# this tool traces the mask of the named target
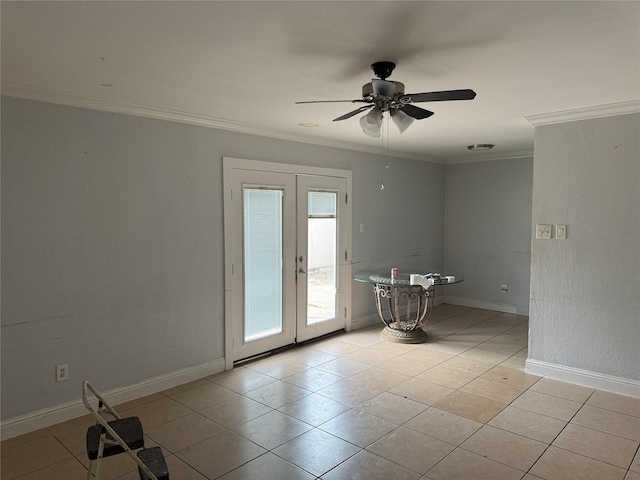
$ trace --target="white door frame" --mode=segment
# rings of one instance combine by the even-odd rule
[[[339,267],[339,279],[345,289],[346,305],[345,330],[351,331],[351,247],[352,243],[351,228],[351,210],[352,171],[346,170],[298,165],[276,163],[227,157],[223,157],[224,213],[225,281],[225,366],[226,370],[233,369],[234,322],[236,314],[233,301],[234,271],[233,261],[235,249],[239,247],[238,242],[234,242],[232,231],[231,205],[232,175],[234,170],[248,170],[292,174],[317,175],[344,178],[346,182],[347,205],[346,210],[346,223],[347,227],[344,238],[345,253],[339,256],[341,260]]]

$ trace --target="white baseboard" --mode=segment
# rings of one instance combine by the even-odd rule
[[[217,360],[193,367],[187,368],[145,380],[137,384],[121,387],[100,393],[109,404],[116,405],[152,394],[224,371],[225,367],[225,358]],[[0,438],[3,440],[27,433],[84,415],[87,411],[82,402],[81,398],[3,421],[0,426]]]
[[[520,306],[501,304],[472,299],[461,297],[444,295],[444,303],[464,306],[508,313],[529,316],[529,306]]]
[[[553,379],[598,389],[631,397],[640,398],[640,381],[632,380],[579,369],[532,359],[527,359],[525,365],[525,372]]]

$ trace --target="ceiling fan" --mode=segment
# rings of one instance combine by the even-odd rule
[[[367,104],[332,120],[335,121],[345,120],[365,111],[371,110],[360,119],[360,124],[365,134],[374,137],[379,137],[382,123],[383,113],[387,111],[402,134],[415,119],[426,119],[435,113],[413,105],[414,103],[459,100],[470,100],[475,98],[476,94],[473,90],[468,89],[406,94],[404,84],[400,82],[387,80],[397,64],[387,61],[372,63],[371,67],[377,78],[362,86],[362,98],[351,100],[325,100],[296,102],[296,104],[349,102],[350,103],[363,103]]]

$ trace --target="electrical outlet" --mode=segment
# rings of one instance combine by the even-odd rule
[[[500,289],[501,293],[507,293],[508,291],[508,285],[506,284],[502,284]]]
[[[537,225],[536,226],[536,239],[551,239],[552,237],[552,226],[548,224],[539,224]]]
[[[68,364],[62,364],[56,366],[56,382],[60,382],[68,380],[69,373],[68,370]]]

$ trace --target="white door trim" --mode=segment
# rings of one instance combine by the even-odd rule
[[[233,251],[234,247],[232,231],[231,204],[231,178],[234,170],[249,170],[280,173],[314,175],[344,178],[346,182],[347,203],[346,214],[346,224],[350,227],[346,229],[344,241],[346,252],[346,261],[340,266],[343,270],[341,278],[348,280],[344,282],[347,310],[345,322],[346,331],[351,331],[351,279],[351,249],[352,245],[351,224],[352,209],[351,208],[352,172],[348,170],[309,166],[288,164],[242,159],[231,157],[223,157],[223,185],[224,198],[223,202],[224,214],[225,285],[225,366],[227,370],[233,368],[233,330],[235,313],[233,307]]]

